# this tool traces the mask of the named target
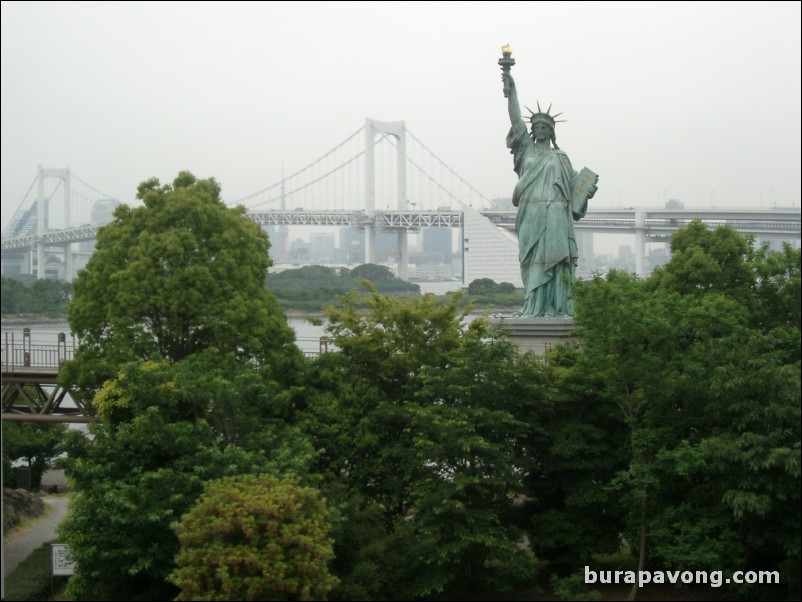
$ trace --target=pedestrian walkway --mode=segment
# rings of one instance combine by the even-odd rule
[[[43,496],[42,501],[51,508],[51,512],[45,517],[36,519],[26,526],[11,533],[3,544],[3,565],[4,576],[11,574],[23,560],[27,558],[33,551],[47,542],[57,540],[56,527],[66,515],[70,494]]]

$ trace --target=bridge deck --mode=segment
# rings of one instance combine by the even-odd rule
[[[98,420],[58,383],[59,374],[65,362],[74,358],[77,343],[72,338],[68,344],[65,333],[54,334],[56,344],[33,343],[30,329],[24,329],[22,333],[3,332],[2,356],[2,419],[6,421],[63,422],[81,423],[94,422]],[[316,338],[300,337],[296,340],[306,357],[314,357],[330,349],[327,337]]]

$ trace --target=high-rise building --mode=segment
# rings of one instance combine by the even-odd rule
[[[576,270],[576,276],[586,278],[591,276],[593,271],[594,256],[593,243],[593,235],[591,232],[575,229],[575,238],[577,243],[578,253],[578,264]]]
[[[90,220],[92,225],[102,225],[110,222],[114,219],[113,212],[120,203],[115,199],[100,199],[94,202],[92,207]]]
[[[319,263],[333,263],[335,255],[335,235],[332,233],[319,233],[310,234],[310,252],[312,261]]]
[[[263,230],[268,234],[270,245],[269,254],[274,263],[287,263],[289,260],[289,228],[286,226],[263,226]]]
[[[349,227],[342,227],[339,232],[339,245],[335,251],[335,263],[358,264],[363,264],[365,256],[365,232]]]
[[[426,228],[422,229],[423,247],[423,252],[428,255],[439,256],[438,262],[451,264],[452,252],[452,231],[448,228]]]

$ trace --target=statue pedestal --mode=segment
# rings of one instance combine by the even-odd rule
[[[550,348],[556,344],[566,342],[573,338],[571,333],[574,325],[573,318],[518,318],[499,316],[489,318],[491,324],[499,325],[505,332],[510,341],[517,346],[519,353],[532,352],[538,355],[542,355]]]

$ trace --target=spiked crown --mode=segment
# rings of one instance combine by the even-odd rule
[[[552,129],[554,132],[556,123],[566,121],[564,120],[556,120],[555,118],[563,114],[561,112],[554,115],[550,115],[551,103],[547,111],[543,112],[538,102],[537,106],[539,112],[535,112],[528,108],[530,107],[525,107],[530,113],[529,121],[533,127],[536,122],[547,123]]]

